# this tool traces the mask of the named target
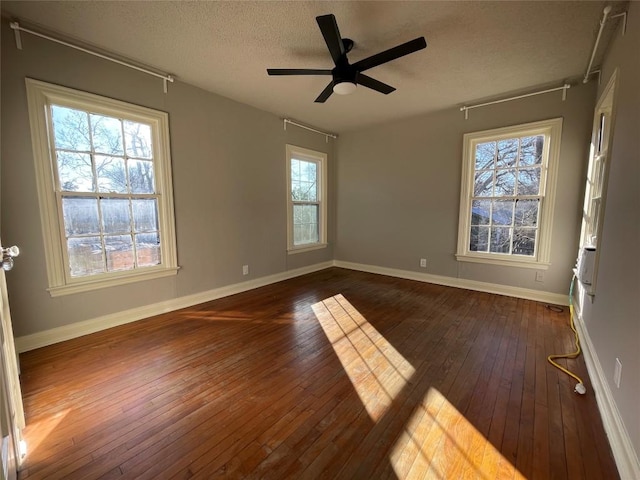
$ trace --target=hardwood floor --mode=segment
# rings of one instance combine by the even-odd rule
[[[25,435],[29,448],[20,479],[58,479],[313,478],[367,479],[422,478],[469,478],[612,479],[618,477],[582,357],[564,363],[585,380],[587,395],[573,394],[574,380],[547,364],[546,355],[573,350],[568,311],[557,313],[536,302],[333,268],[179,311],[165,314],[22,354],[22,384],[27,422]]]

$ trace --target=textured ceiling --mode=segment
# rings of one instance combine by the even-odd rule
[[[578,81],[586,69],[605,1],[512,2],[475,1],[419,2],[341,2],[274,1],[264,2],[164,1],[108,1],[76,2],[72,1],[20,2],[2,1],[3,15],[22,21],[24,25],[45,29],[173,74],[177,79],[255,107],[337,133],[369,125],[448,108],[454,108],[476,101],[545,86],[559,86],[567,79]],[[387,96],[360,86],[351,96],[333,95],[324,105],[313,102],[331,77],[268,77],[265,68],[332,68],[332,62],[314,17],[329,13],[335,14],[342,36],[356,41],[349,57],[351,63],[419,36],[425,36],[428,45],[426,49],[369,70],[367,74],[398,89]],[[612,21],[607,27],[609,36],[614,28]],[[623,6],[614,4],[614,13]]]

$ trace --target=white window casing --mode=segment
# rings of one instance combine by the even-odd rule
[[[287,200],[287,252],[291,254],[300,253],[327,247],[327,154],[296,146],[287,144],[286,149]],[[315,165],[315,184],[314,189],[315,197],[311,200],[297,200],[293,198],[292,189],[292,182],[296,182],[292,178],[292,160]],[[306,206],[317,208],[317,231],[311,239],[301,239],[296,236],[295,230],[294,209],[298,206]]]
[[[456,258],[461,261],[540,269],[546,269],[550,264],[552,227],[562,128],[562,118],[548,120],[513,126],[465,134],[463,141],[463,152],[458,242]],[[496,142],[518,141],[517,164],[500,170],[497,166],[493,167],[495,171],[513,170],[514,182],[518,184],[516,177],[521,170],[527,170],[526,166],[520,165],[522,139],[543,136],[544,140],[539,176],[539,192],[534,195],[520,195],[515,193],[503,196],[494,194],[486,198],[490,201],[498,202],[502,199],[513,201],[516,209],[520,200],[538,201],[538,213],[537,222],[531,227],[535,232],[535,249],[531,255],[516,254],[510,249],[504,253],[492,252],[490,247],[485,251],[473,251],[470,247],[472,223],[472,207],[474,199],[474,188],[476,176],[476,149],[478,145]],[[515,217],[512,217],[512,223],[503,227],[505,229],[511,228],[510,242],[512,242],[515,228]],[[492,173],[488,170],[487,175],[494,175],[494,183],[497,183],[497,173]],[[493,202],[492,204],[491,222],[493,222]],[[484,197],[475,197],[476,202]],[[489,230],[495,226],[491,223]]]
[[[27,94],[38,195],[45,252],[49,291],[52,296],[56,296],[87,291],[172,275],[178,271],[176,244],[168,117],[167,113],[60,86],[26,78]],[[73,196],[73,192],[62,192],[57,171],[56,149],[53,131],[52,105],[63,107],[150,126],[153,172],[155,188],[151,197],[157,200],[157,220],[161,254],[159,264],[148,266],[136,266],[132,269],[79,276],[72,276],[68,255],[62,206],[62,198]],[[99,199],[105,198],[96,190],[92,197]],[[86,155],[97,156],[97,152],[91,151]],[[129,194],[129,205],[135,196]],[[78,196],[85,195],[79,191]]]

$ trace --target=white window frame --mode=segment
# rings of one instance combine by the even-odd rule
[[[460,261],[540,269],[548,269],[550,262],[552,227],[562,128],[562,118],[541,121],[466,134],[463,138],[463,153],[458,242],[456,258]],[[474,187],[475,155],[476,145],[486,142],[544,134],[545,138],[540,179],[540,201],[535,255],[531,257],[504,253],[477,252],[469,250],[469,242],[471,227],[471,212]]]
[[[603,227],[609,171],[611,160],[611,146],[613,137],[615,116],[615,93],[617,85],[618,70],[616,69],[613,73],[608,83],[597,102],[594,114],[589,160],[585,190],[580,243],[580,248],[595,247],[595,255],[591,285],[583,285],[589,295],[595,295],[600,251],[600,241]],[[601,129],[601,119],[604,119],[604,129]]]
[[[287,250],[288,254],[295,254],[323,248],[327,247],[327,154],[293,145],[286,144],[286,167],[287,189]],[[300,245],[294,245],[293,210],[294,203],[291,193],[291,161],[293,158],[307,161],[314,162],[318,165],[317,171],[318,193],[318,200],[316,203],[319,207],[319,241],[315,243]]]
[[[177,260],[170,152],[168,114],[163,112],[64,87],[27,78],[26,83],[32,142],[48,279],[48,290],[53,297],[131,283],[138,281],[175,275],[178,269]],[[51,104],[59,105],[109,116],[131,120],[151,125],[154,157],[154,173],[158,203],[158,219],[161,238],[161,265],[73,278],[68,266],[63,216],[58,198],[59,182],[56,175],[55,150],[50,109]]]

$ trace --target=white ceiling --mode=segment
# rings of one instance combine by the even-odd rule
[[[579,82],[587,66],[605,1],[512,1],[412,1],[390,2],[340,1],[247,1],[87,1],[2,1],[3,14],[33,28],[37,27],[89,44],[174,75],[180,80],[255,107],[337,133],[372,124],[459,106],[476,101],[548,86],[560,86],[567,79]],[[268,77],[265,68],[333,68],[331,59],[314,17],[333,12],[342,36],[356,41],[349,57],[351,63],[422,35],[426,38],[428,48],[367,71],[368,75],[398,88],[387,96],[360,86],[351,96],[332,95],[325,104],[313,103],[331,77],[317,76]],[[614,5],[614,14],[622,5]]]

